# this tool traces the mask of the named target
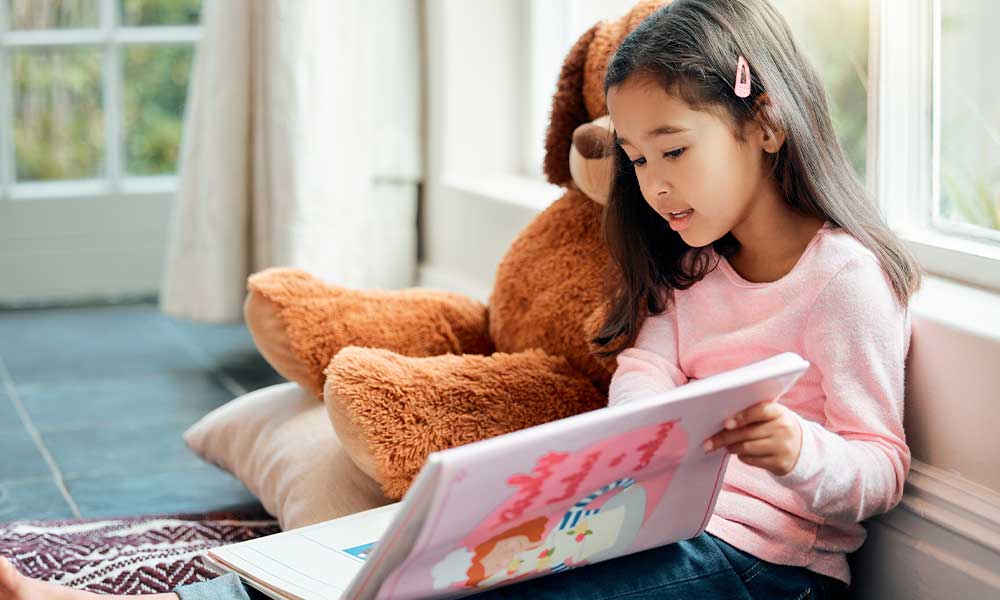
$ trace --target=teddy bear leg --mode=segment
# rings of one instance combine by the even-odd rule
[[[245,321],[261,354],[283,376],[298,383],[317,397],[322,397],[324,377],[322,372],[336,352],[349,345],[385,348],[410,356],[429,356],[447,353],[489,353],[494,345],[489,337],[487,309],[482,303],[458,294],[422,289],[392,290],[353,290],[326,283],[302,270],[287,268],[272,268],[253,274],[248,280],[248,293],[244,306]]]
[[[258,350],[266,361],[283,377],[298,384],[316,395],[315,378],[307,362],[300,360],[292,345],[285,328],[279,305],[258,291],[250,291],[244,303],[244,320]]]
[[[345,403],[336,390],[335,378],[331,377],[327,379],[324,389],[324,400],[331,423],[343,450],[359,470],[372,479],[376,479],[377,473],[374,458],[360,429],[352,423],[350,416],[345,407]]]
[[[607,398],[585,377],[574,370],[564,358],[550,356],[539,350],[510,354],[409,357],[381,349],[349,347],[338,352],[325,371],[327,378],[324,399],[330,419],[347,452],[361,470],[380,483],[387,498],[401,499],[431,452],[472,442],[605,406]]]

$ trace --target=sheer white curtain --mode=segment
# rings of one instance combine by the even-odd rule
[[[179,169],[179,189],[174,208],[159,306],[166,314],[214,323],[239,320],[248,274],[273,265],[303,268],[328,281],[348,286],[392,288],[412,285],[416,267],[416,189],[421,170],[419,135],[419,52],[417,3],[405,0],[206,0],[203,16],[204,37],[197,50],[186,111]]]

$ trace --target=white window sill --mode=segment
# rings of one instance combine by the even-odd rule
[[[897,230],[897,233],[906,243],[911,251],[927,272],[992,290],[1000,291],[1000,246],[985,240],[976,239],[970,236],[951,235],[926,228]]]
[[[1000,293],[989,291],[935,276],[926,275],[921,288],[914,297],[911,304],[911,312],[914,317],[926,319],[991,342],[996,345],[996,356],[1000,357]]]
[[[109,180],[101,179],[20,183],[7,187],[6,196],[10,201],[30,201],[54,199],[84,199],[103,198],[114,195],[130,196],[157,195],[174,195],[178,188],[178,178],[173,174],[163,176],[129,177],[121,179],[116,189]]]
[[[933,275],[926,275],[921,289],[913,299],[911,310],[914,317],[930,320],[985,340],[990,340],[997,344],[997,355],[1000,356],[1000,293],[990,291]],[[519,208],[534,214],[543,210],[564,193],[564,189],[549,183],[539,176],[532,176],[517,174],[477,175],[445,174],[441,180],[442,185],[475,198]],[[936,264],[936,272],[942,272],[941,264]]]
[[[441,177],[441,185],[495,202],[523,208],[536,213],[543,210],[564,194],[564,189],[549,183],[541,177],[516,174],[473,175],[446,173]]]

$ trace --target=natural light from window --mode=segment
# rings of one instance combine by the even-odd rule
[[[200,0],[0,0],[3,31],[3,87],[7,100],[0,131],[12,132],[0,140],[5,146],[7,184],[173,175],[176,169],[188,80],[198,31]]]
[[[940,66],[940,197],[936,208],[935,223],[942,229],[1000,241],[1000,93],[1000,74],[997,63],[1000,58],[1000,38],[996,30],[1000,20],[1000,3],[995,0],[948,0],[941,3]]]

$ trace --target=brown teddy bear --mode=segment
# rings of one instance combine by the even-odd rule
[[[564,195],[539,214],[518,236],[499,265],[488,306],[460,294],[422,289],[391,291],[346,289],[320,280],[301,270],[273,267],[250,276],[244,316],[259,350],[278,372],[322,398],[340,441],[359,468],[380,483],[387,497],[400,499],[432,451],[473,442],[604,406],[614,360],[597,356],[591,343],[605,315],[604,287],[615,273],[602,238],[602,208],[610,185],[611,137],[603,90],[605,67],[624,36],[664,2],[641,1],[623,18],[594,25],[572,47],[562,66],[546,138],[545,173],[549,182],[566,188]]]

